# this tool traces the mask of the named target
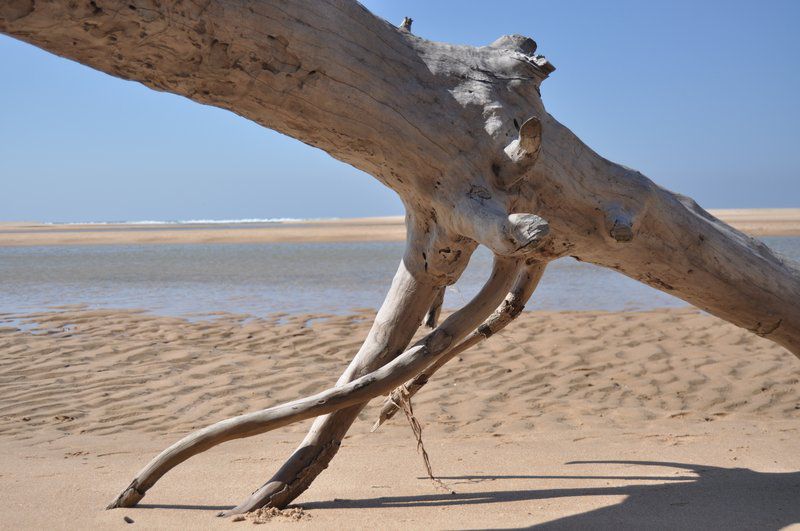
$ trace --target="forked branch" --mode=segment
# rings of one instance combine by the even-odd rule
[[[364,403],[378,395],[387,393],[437,360],[455,341],[459,341],[482,321],[496,306],[514,279],[518,261],[514,259],[496,257],[491,276],[482,289],[470,302],[450,316],[439,326],[394,360],[374,371],[354,380],[326,390],[315,395],[255,412],[242,415],[222,421],[188,435],[162,452],[151,461],[119,496],[109,504],[108,508],[135,506],[150,488],[167,472],[190,457],[230,440],[249,437],[267,432],[289,424],[340,410],[346,407]]]
[[[501,331],[521,313],[539,282],[544,271],[546,263],[534,262],[521,268],[511,290],[501,304],[489,318],[466,338],[453,346],[440,356],[422,372],[393,391],[385,400],[379,416],[371,430],[376,431],[383,423],[392,418],[398,410],[398,405],[403,398],[410,400],[423,386],[427,384],[435,372],[455,357],[482,341]]]

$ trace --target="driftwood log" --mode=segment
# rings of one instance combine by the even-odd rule
[[[610,268],[680,298],[712,314],[780,344],[800,357],[800,270],[760,243],[714,218],[689,199],[660,188],[642,174],[602,158],[544,110],[539,85],[554,69],[531,38],[512,35],[482,47],[457,46],[427,41],[412,34],[410,18],[397,28],[350,0],[5,0],[0,3],[0,31],[107,73],[228,110],[316,147],[372,175],[399,195],[406,207],[407,247],[395,279],[363,345],[334,388],[308,398],[223,421],[185,437],[150,462],[109,507],[134,506],[163,474],[189,457],[230,439],[250,436],[320,414],[304,441],[275,475],[229,514],[267,506],[283,507],[304,491],[335,455],[347,430],[367,401],[402,384],[412,395],[450,357],[498,331],[521,311],[549,261],[568,256]],[[457,281],[477,245],[487,246],[496,256],[492,276],[474,300],[436,326],[443,288]],[[434,329],[423,340],[407,348],[423,320]],[[378,424],[394,413],[388,401]]]

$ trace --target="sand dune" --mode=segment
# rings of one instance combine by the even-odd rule
[[[179,243],[222,243],[321,242],[375,241],[401,241],[405,239],[405,229],[402,216],[391,217],[299,222],[230,224],[142,225],[115,224],[99,225],[48,225],[33,223],[0,223],[0,246],[71,245]],[[800,208],[794,209],[747,209],[711,210],[711,213],[740,230],[755,236],[800,236]]]
[[[632,526],[680,527],[680,521],[691,527],[772,528],[800,521],[796,500],[800,498],[800,361],[780,347],[698,311],[685,309],[618,314],[599,312],[524,313],[516,325],[454,361],[414,400],[435,470],[457,494],[445,493],[420,476],[422,466],[403,418],[395,419],[375,434],[367,434],[380,402],[369,405],[331,468],[297,502],[306,510],[299,520],[277,516],[271,523],[305,527],[506,527],[547,523],[554,528],[627,521]],[[152,490],[144,508],[105,512],[100,509],[153,454],[188,431],[226,417],[310,394],[332,384],[367,332],[371,312],[348,315],[203,315],[190,319],[159,317],[144,312],[66,308],[29,315],[0,315],[0,489],[7,501],[0,508],[0,521],[7,527],[73,527],[123,525],[124,514],[146,526],[206,527],[234,524],[211,517],[213,508],[232,505],[263,481],[299,440],[308,422],[254,439],[232,443],[187,462]],[[624,464],[566,463],[589,460],[624,460]],[[45,496],[47,509],[36,508],[36,496]],[[664,464],[673,461],[694,464],[688,469]],[[737,518],[737,506],[749,509]]]

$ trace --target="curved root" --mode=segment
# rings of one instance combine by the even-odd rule
[[[454,357],[501,330],[517,317],[537,286],[545,268],[545,263],[534,263],[520,270],[513,286],[503,302],[488,319],[465,339],[452,347],[421,373],[393,391],[385,400],[378,418],[370,431],[376,431],[383,423],[392,418],[399,409],[398,404],[403,397],[409,399],[425,385],[433,374]]]
[[[387,393],[432,363],[455,342],[460,340],[488,314],[511,284],[518,264],[518,260],[496,257],[491,277],[478,295],[465,306],[453,314],[438,327],[394,360],[376,370],[356,379],[312,396],[222,421],[188,435],[162,452],[147,465],[130,484],[107,508],[134,506],[160,478],[174,467],[193,456],[227,441],[261,434],[292,423],[368,402],[373,397]],[[247,511],[263,506],[267,500],[261,506],[249,500],[227,514]],[[430,289],[422,310],[417,315],[416,323],[420,323],[420,316],[432,303],[436,289]],[[398,282],[401,292],[404,282]],[[256,490],[251,499],[260,492]]]
[[[263,506],[284,507],[303,492],[320,472],[324,469],[337,450],[345,433],[365,404],[365,402],[317,419],[303,442],[276,474],[271,479],[233,510],[223,513],[223,516],[251,511]],[[512,282],[517,268],[517,259],[496,257],[492,273],[486,284],[475,298],[445,321],[441,328],[454,336],[453,341],[458,341],[484,319],[500,301]]]

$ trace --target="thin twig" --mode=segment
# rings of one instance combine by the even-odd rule
[[[448,487],[443,481],[435,477],[433,473],[429,457],[424,445],[422,438],[422,427],[418,420],[414,414],[409,392],[407,386],[403,385],[400,388],[399,399],[399,403],[393,401],[396,407],[404,412],[417,441],[417,450],[421,453],[428,476],[437,486],[452,494],[457,494],[453,490]]]

